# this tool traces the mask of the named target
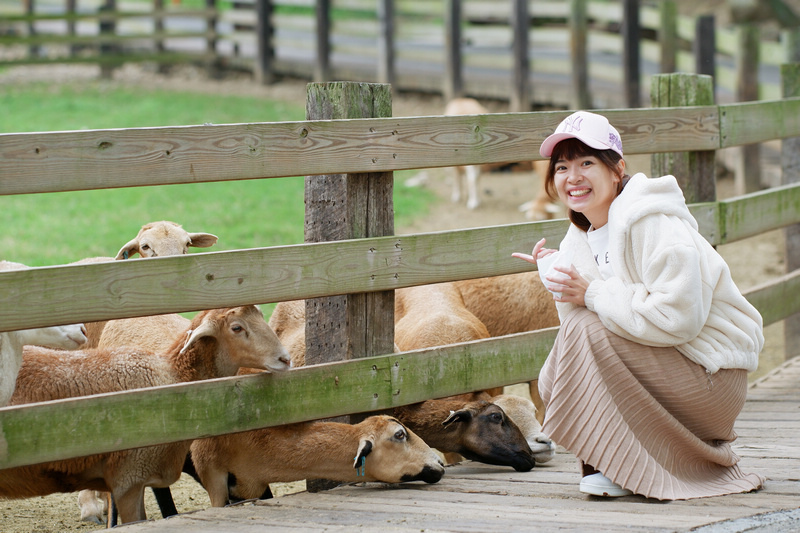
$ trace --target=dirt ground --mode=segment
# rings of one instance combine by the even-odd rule
[[[450,183],[446,169],[426,170],[420,186],[431,188],[442,200],[427,216],[406,227],[395,228],[398,234],[524,222],[525,218],[518,208],[520,204],[531,198],[536,189],[538,177],[531,173],[497,173],[486,176],[481,183],[482,204],[478,209],[469,210],[463,205],[449,203]],[[247,76],[236,76],[222,80],[208,80],[202,71],[190,68],[175,69],[169,76],[158,75],[140,66],[132,65],[117,70],[111,83],[225,94],[236,94],[286,100],[305,104],[305,82],[289,80],[267,87],[253,83]],[[63,494],[17,501],[0,501],[0,529],[7,533],[43,531],[88,531],[100,529],[104,526],[80,522],[76,494]],[[719,248],[729,264],[741,289],[749,288],[783,272],[783,253],[782,232],[775,232]],[[45,80],[51,83],[79,83],[96,80],[99,74],[95,67],[71,65],[67,67],[19,67],[0,73],[0,85],[11,83],[24,83],[34,80]],[[437,95],[401,94],[393,94],[394,116],[409,116],[442,114],[445,102]],[[210,505],[206,493],[187,475],[172,487],[178,510],[182,512],[205,508]],[[766,328],[767,346],[763,352],[761,368],[752,375],[753,380],[783,361],[783,328],[779,324]],[[649,157],[629,157],[628,170],[649,172]],[[722,198],[733,195],[733,181],[731,177],[722,177],[718,183],[718,195]],[[302,483],[274,486],[273,491],[278,495],[305,489]],[[152,518],[160,516],[151,493],[147,491],[147,515]],[[492,113],[506,111],[504,103],[490,102],[486,105]],[[757,266],[751,263],[753,257],[760,258]],[[397,187],[407,186],[398,182]]]

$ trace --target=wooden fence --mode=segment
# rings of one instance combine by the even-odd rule
[[[797,30],[763,35],[755,24],[720,27],[711,16],[692,18],[677,15],[676,1],[600,0],[541,1],[525,0],[441,0],[182,0],[178,2],[155,0],[0,0],[0,64],[91,61],[110,67],[125,61],[188,62],[234,66],[251,70],[266,83],[286,74],[320,82],[337,79],[387,83],[398,89],[437,92],[448,98],[463,94],[511,101],[511,110],[526,111],[537,105],[576,108],[638,107],[647,96],[651,77],[656,73],[689,72],[714,75],[720,95],[726,102],[780,98],[778,65],[799,60]]]
[[[537,112],[444,117],[350,119],[346,117],[334,120],[16,134],[0,134],[0,195],[300,176],[312,182],[335,173],[345,175],[339,183],[348,188],[383,180],[395,170],[526,160],[567,113]],[[244,376],[19,406],[0,408],[0,468],[208,436],[312,419],[380,410],[442,396],[536,379],[558,330],[549,329],[405,353],[375,353],[355,342],[351,360],[314,365],[284,373]],[[343,295],[388,294],[399,287],[515,273],[531,269],[527,263],[511,258],[511,252],[529,249],[542,237],[557,243],[566,232],[567,221],[558,220],[435,233],[355,238],[337,241],[96,264],[43,267],[0,273],[0,329],[4,330],[221,307]],[[606,113],[625,139],[626,154],[654,154],[654,167],[672,164],[683,183],[714,178],[704,171],[704,159],[718,148],[800,136],[800,97],[727,105],[693,105],[692,94],[709,95],[711,80],[704,76],[674,74],[659,76],[656,102],[682,91],[688,98],[683,106],[612,110]],[[723,244],[800,222],[800,185],[795,184],[727,200],[695,203],[696,191],[713,191],[712,186],[685,188],[702,232],[713,244]],[[347,102],[371,115],[386,113],[388,86],[345,82],[310,85],[308,109],[338,107],[331,102]],[[800,270],[794,270],[746,293],[768,325],[800,311]],[[385,308],[370,320],[360,320],[348,336],[370,337],[374,330],[393,331],[392,314]],[[800,67],[787,67],[787,94],[800,95]],[[786,180],[797,181],[796,152],[785,173]],[[342,191],[328,187],[329,198],[339,199]],[[373,212],[366,224],[387,214]]]

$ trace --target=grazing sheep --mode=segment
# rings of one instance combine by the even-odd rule
[[[23,359],[23,345],[34,345],[52,348],[70,350],[76,349],[86,341],[86,327],[82,324],[66,325],[4,332],[0,332],[0,406],[6,405],[10,400],[15,389],[17,378]],[[23,264],[2,260],[0,264],[0,271],[22,270],[30,268]]]
[[[439,458],[425,442],[394,418],[383,415],[369,417],[357,424],[316,421],[271,427],[247,432],[195,440],[191,447],[191,459],[201,482],[209,494],[212,506],[219,507],[226,505],[230,499],[237,500],[270,497],[269,483],[296,481],[306,479],[325,479],[342,482],[370,482],[397,483],[411,481],[438,482],[444,474],[444,468]]]
[[[200,312],[191,322],[190,327],[165,353],[157,354],[132,347],[109,350],[92,349],[69,353],[26,346],[16,391],[11,401],[12,405],[207,379],[234,375],[242,366],[280,371],[291,367],[288,354],[255,305]],[[144,520],[144,486],[166,487],[175,482],[180,475],[190,444],[189,440],[154,446],[0,470],[0,498],[22,498],[87,489],[111,492],[118,507],[121,522]]]
[[[520,430],[498,405],[482,400],[468,402],[455,398],[442,398],[395,408],[392,414],[407,427],[419,435],[427,444],[443,453],[455,453],[471,460],[494,465],[510,466],[519,471],[529,471],[534,467],[535,461],[532,451]]]

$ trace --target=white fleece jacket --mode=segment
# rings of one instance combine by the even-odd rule
[[[689,359],[703,366],[711,373],[723,368],[757,369],[759,352],[764,344],[762,316],[743,296],[733,281],[725,261],[697,230],[697,224],[687,207],[681,190],[673,176],[649,179],[643,174],[636,174],[629,181],[619,196],[612,202],[609,212],[609,254],[616,276],[605,280],[601,276],[588,242],[586,233],[572,224],[560,246],[560,253],[569,253],[576,268],[590,283],[585,296],[586,307],[597,313],[603,324],[614,333],[630,340],[651,346],[674,346]],[[574,304],[556,302],[561,320],[574,308]]]

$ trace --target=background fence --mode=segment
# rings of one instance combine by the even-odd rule
[[[212,67],[226,66],[250,70],[266,83],[287,75],[318,81],[339,79],[390,83],[398,90],[432,91],[449,98],[463,94],[508,100],[513,111],[529,111],[533,106],[583,108],[637,107],[647,100],[651,76],[658,73],[689,72],[714,75],[718,100],[722,102],[780,98],[778,65],[799,60],[796,18],[791,10],[773,14],[772,20],[721,26],[713,16],[679,17],[676,1],[592,0],[549,1],[515,0],[119,0],[0,0],[0,64],[88,61],[101,63],[108,69],[123,61],[154,61],[160,64],[193,61]]]
[[[0,134],[0,195],[296,176],[323,183],[332,172],[347,175],[328,189],[330,201],[351,212],[365,196],[351,191],[391,179],[394,170],[525,160],[566,114],[559,111],[474,116],[353,119],[351,113],[385,114],[389,86],[334,82],[311,86],[308,110],[339,108],[344,115],[298,122],[12,134]],[[542,237],[558,243],[568,227],[564,220],[425,234],[370,236],[374,228],[385,228],[392,196],[383,211],[314,222],[344,221],[340,241],[71,266],[43,267],[0,273],[0,326],[3,330],[299,299],[372,295],[391,301],[393,289],[444,281],[510,274],[528,270],[529,264],[510,258],[513,251],[528,249]],[[458,393],[535,379],[556,335],[555,328],[462,344],[396,354],[375,351],[377,344],[351,342],[331,355],[333,359],[354,358],[275,374],[261,374],[0,409],[0,468],[353,413],[368,412]],[[713,88],[709,77],[676,74],[657,77],[653,96],[658,108],[610,110],[607,114],[626,140],[626,154],[653,154],[653,173],[674,167],[703,234],[714,244],[727,243],[800,222],[800,191],[795,138],[800,133],[800,67],[785,67],[785,99],[739,104],[707,104]],[[714,201],[713,174],[705,168],[715,149],[782,138],[787,149],[786,186],[723,201]],[[770,324],[800,312],[800,285],[796,232],[787,231],[788,271],[745,294]],[[387,306],[350,306],[346,299],[342,313],[361,313],[345,338],[392,340],[393,320]],[[798,354],[798,344],[787,341],[787,353]],[[664,94],[684,104],[668,108]],[[212,416],[208,413],[237,413],[236,417]]]

